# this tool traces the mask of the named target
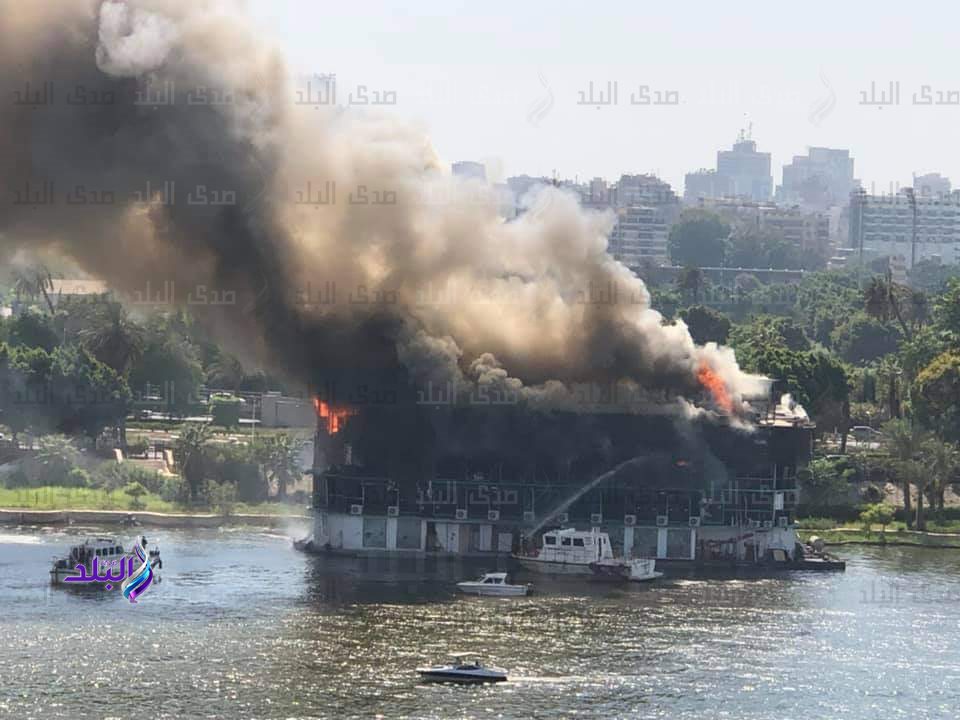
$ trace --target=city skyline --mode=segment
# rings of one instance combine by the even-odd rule
[[[521,7],[493,3],[488,10],[457,4],[424,3],[416,22],[391,2],[376,2],[362,12],[343,7],[332,11],[254,0],[251,8],[263,33],[285,53],[300,73],[335,73],[344,87],[363,83],[396,91],[397,106],[385,110],[423,130],[446,164],[460,160],[483,161],[493,181],[524,173],[581,179],[650,171],[681,189],[685,173],[713,166],[717,149],[730,147],[740,130],[752,124],[759,151],[771,153],[775,186],[781,183],[782,167],[811,147],[844,148],[857,160],[857,176],[868,190],[909,185],[913,173],[939,172],[951,178],[960,175],[960,159],[936,139],[950,132],[960,114],[960,107],[921,107],[926,85],[934,97],[960,87],[938,58],[951,47],[945,24],[934,28],[919,18],[904,16],[894,25],[881,13],[864,15],[854,9],[814,3],[809,12],[785,25],[774,9],[752,3],[736,16],[719,8],[703,8],[686,18],[664,8],[645,10],[642,17],[620,3],[584,12],[532,3]],[[639,98],[641,84],[654,93],[676,92],[676,106],[630,106],[630,94]],[[617,82],[617,106],[577,105],[581,94],[587,99],[591,81],[598,92]],[[897,106],[863,103],[898,82]],[[910,30],[924,31],[926,43],[910,47]],[[679,33],[687,36],[682,53],[674,42]]]

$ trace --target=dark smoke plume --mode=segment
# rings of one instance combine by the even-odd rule
[[[642,282],[606,252],[611,216],[585,211],[564,191],[544,190],[528,213],[509,223],[500,220],[494,193],[449,176],[424,136],[384,114],[295,103],[298,91],[276,51],[261,42],[232,5],[210,0],[138,0],[56,3],[0,2],[0,62],[5,69],[0,117],[0,173],[6,184],[0,211],[0,251],[7,260],[21,248],[54,250],[72,258],[86,270],[127,294],[173,282],[180,290],[201,286],[236,297],[236,303],[201,306],[202,319],[239,349],[314,385],[328,374],[400,369],[411,384],[448,384],[508,393],[551,408],[577,405],[573,384],[602,382],[676,398],[701,398],[704,367],[720,378],[736,407],[762,385],[739,369],[730,349],[695,346],[684,324],[664,326]],[[396,201],[380,204],[350,202],[360,188],[366,197],[389,196]],[[231,202],[189,202],[202,192]]]

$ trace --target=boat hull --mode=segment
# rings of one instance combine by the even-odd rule
[[[535,572],[543,574],[562,575],[575,575],[588,576],[594,574],[589,563],[572,563],[541,560],[529,557],[512,555],[513,559],[526,569]]]
[[[507,673],[502,673],[490,671],[475,672],[471,671],[436,670],[428,670],[422,669],[417,671],[423,680],[434,682],[477,683],[488,683],[503,682],[507,680]]]
[[[468,594],[497,597],[498,596],[506,597],[521,596],[527,596],[529,589],[527,586],[516,585],[498,586],[485,585],[481,583],[457,583],[458,591]]]

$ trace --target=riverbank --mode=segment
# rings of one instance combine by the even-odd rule
[[[232,513],[228,515],[211,513],[166,513],[147,511],[127,511],[75,509],[49,510],[13,509],[0,509],[0,525],[123,525],[132,517],[141,525],[147,527],[174,527],[178,528],[240,526],[244,525],[280,528],[293,524],[309,523],[311,519],[309,515],[296,514]]]
[[[907,546],[952,549],[960,549],[960,533],[927,532],[901,529],[873,530],[867,534],[862,528],[840,527],[829,529],[808,529],[799,527],[797,531],[804,541],[813,536],[821,538],[827,546],[859,545],[876,546]]]

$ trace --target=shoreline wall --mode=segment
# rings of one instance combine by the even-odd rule
[[[49,525],[72,524],[122,525],[128,517],[134,517],[142,526],[165,527],[219,527],[229,525],[257,525],[269,527],[281,527],[292,521],[310,523],[313,519],[308,515],[283,515],[245,514],[241,513],[228,515],[212,514],[182,514],[139,511],[61,510],[42,511],[38,510],[0,509],[0,525]]]

